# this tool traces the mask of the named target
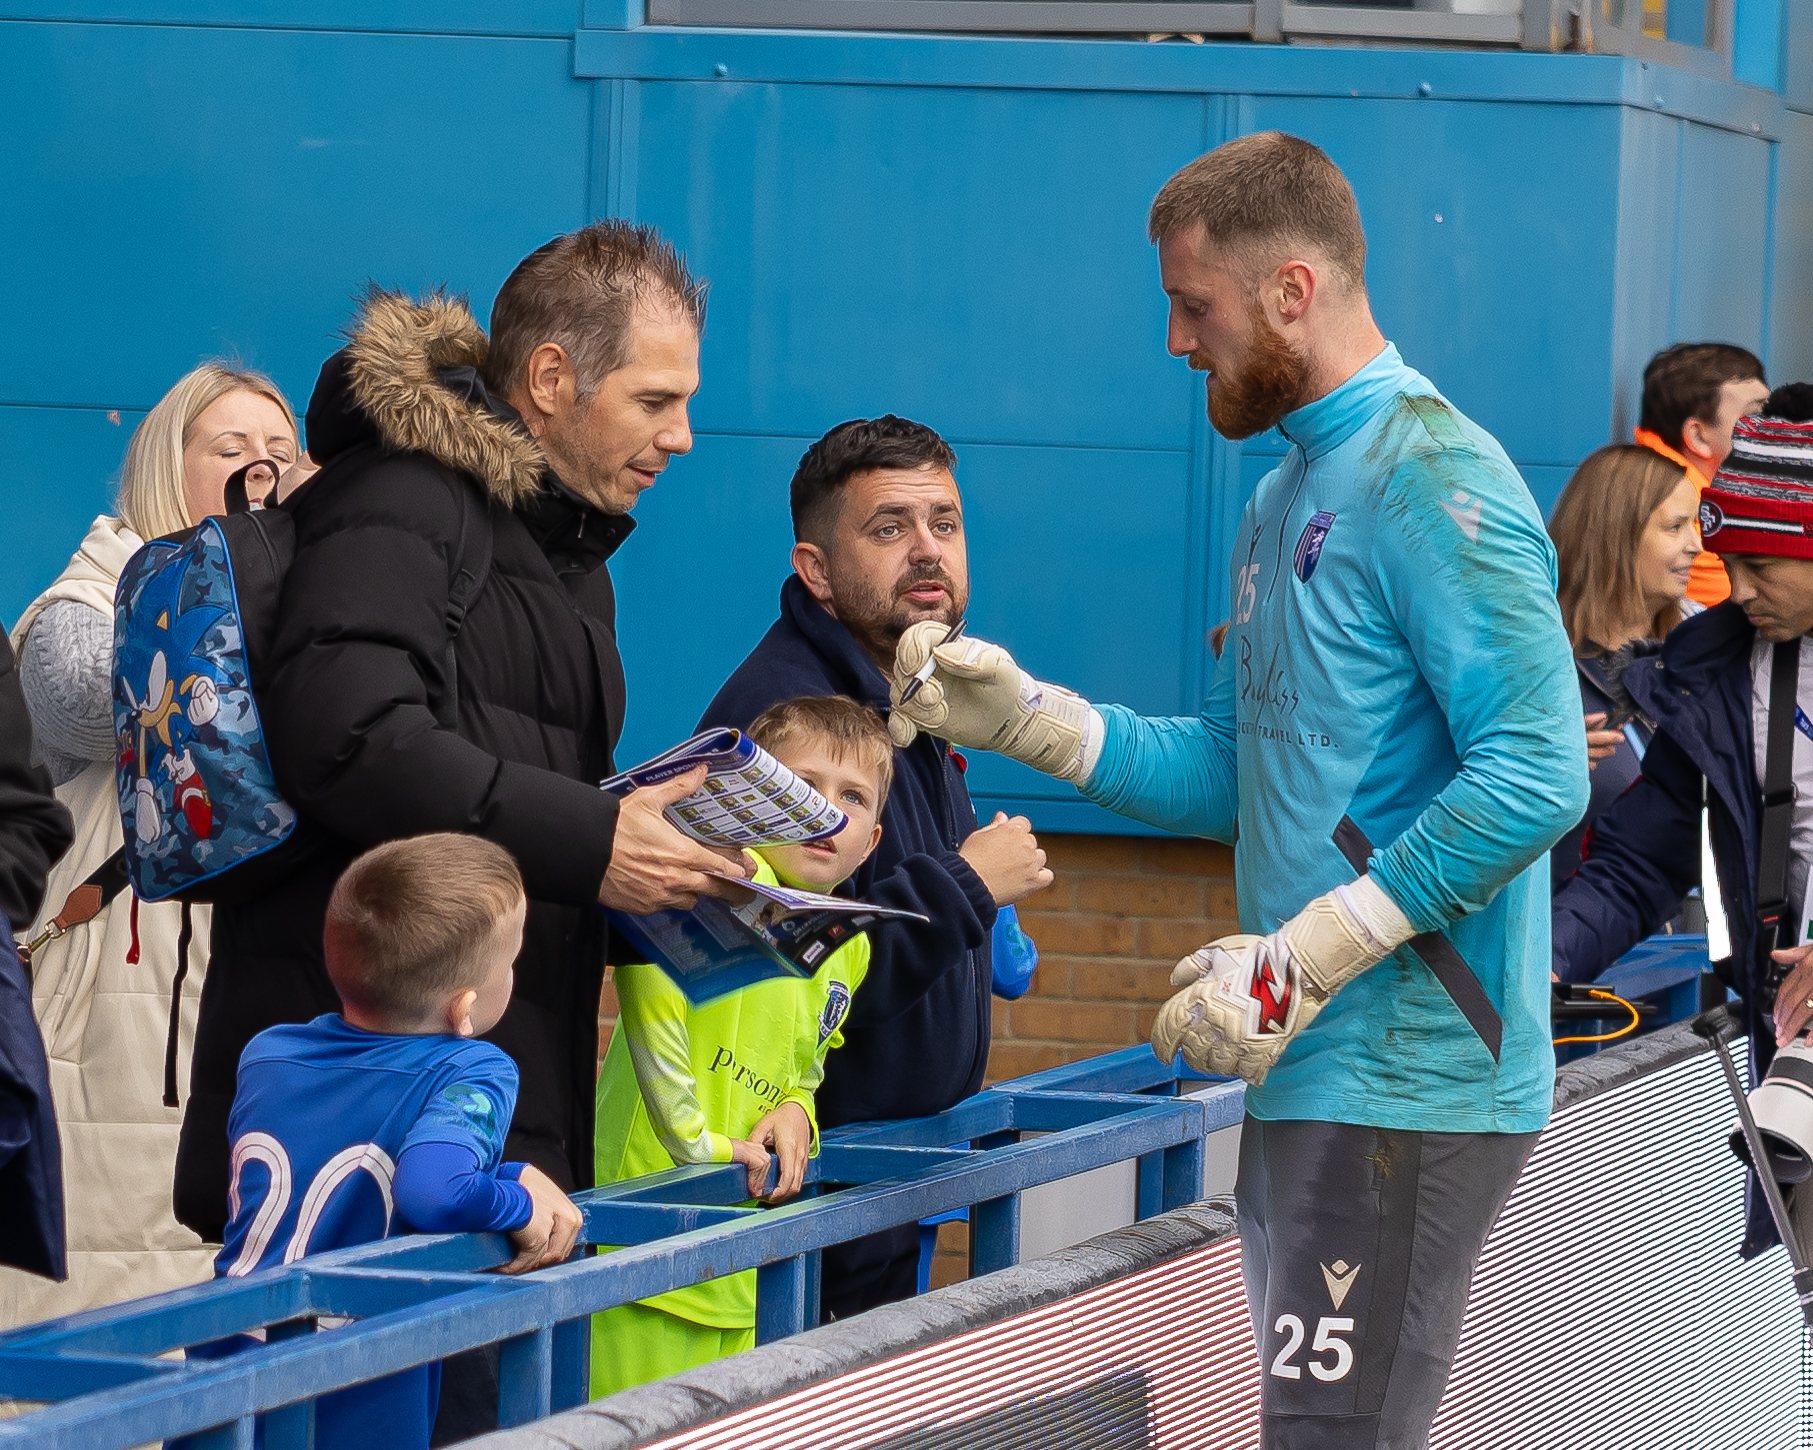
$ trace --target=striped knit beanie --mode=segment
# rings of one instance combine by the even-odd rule
[[[1723,554],[1755,554],[1813,558],[1813,385],[1800,383],[1776,389],[1758,416],[1740,418],[1733,429],[1733,449],[1700,498],[1699,523],[1704,549]]]

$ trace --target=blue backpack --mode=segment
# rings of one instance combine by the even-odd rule
[[[255,696],[261,668],[275,635],[282,584],[295,553],[294,503],[331,480],[345,460],[335,460],[281,505],[255,510],[248,501],[245,477],[265,460],[234,473],[226,485],[227,514],[145,545],[127,563],[116,590],[113,696],[116,733],[116,784],[126,844],[90,881],[108,872],[129,881],[138,900],[184,902],[167,1029],[163,1102],[178,1107],[177,1063],[182,989],[192,936],[189,903],[249,901],[271,888],[295,863],[291,842],[298,816],[277,789]],[[444,728],[455,726],[458,693],[455,643],[467,609],[483,584],[491,562],[492,533],[487,510],[473,504],[470,487],[454,480],[462,518],[448,600],[444,688],[433,713]],[[135,899],[132,959],[137,960]]]
[[[128,561],[116,590],[114,704],[118,800],[124,828],[126,869],[136,896],[146,901],[222,902],[253,899],[278,881],[292,860],[281,848],[291,839],[298,817],[277,788],[256,697],[261,667],[275,636],[282,582],[295,554],[295,522],[289,510],[306,494],[333,482],[331,464],[282,505],[256,510],[248,505],[244,469],[227,482],[228,514],[147,544]],[[457,705],[455,642],[467,609],[483,584],[491,561],[491,526],[464,482],[452,483],[461,503],[461,526],[447,611],[446,686],[434,712],[441,725],[452,729]]]

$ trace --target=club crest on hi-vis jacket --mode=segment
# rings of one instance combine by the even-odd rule
[[[818,1041],[821,1046],[840,1026],[847,1015],[851,1002],[851,993],[849,987],[841,981],[832,981],[827,988],[826,998],[819,1022]]]
[[[1303,529],[1295,549],[1293,558],[1294,570],[1302,582],[1308,583],[1318,564],[1325,539],[1336,517],[1331,512],[1317,511]]]
[[[125,830],[127,862],[136,893],[147,902],[172,896],[285,839],[294,825],[294,812],[277,793],[253,701],[226,547],[212,520],[181,541],[149,543],[129,560],[116,593],[114,701],[118,801]]]

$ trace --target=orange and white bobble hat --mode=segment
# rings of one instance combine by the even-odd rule
[[[1733,450],[1702,494],[1698,511],[1703,548],[1722,554],[1755,554],[1813,558],[1813,384],[1794,384],[1775,390],[1760,416],[1740,418],[1733,429]]]

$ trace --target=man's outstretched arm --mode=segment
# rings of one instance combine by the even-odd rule
[[[1065,688],[1032,679],[1002,647],[971,637],[943,645],[943,630],[934,622],[911,626],[900,641],[893,674],[894,709],[889,725],[897,745],[909,744],[917,730],[926,730],[967,748],[992,750],[1077,785],[1088,798],[1123,815],[1181,833],[1232,840],[1236,798],[1232,673],[1219,667],[1199,718],[1146,718],[1120,706],[1098,709]],[[929,658],[936,660],[935,674],[920,683],[914,677]]]
[[[1098,712],[1104,727],[1102,745],[1092,773],[1078,785],[1087,798],[1124,816],[1177,833],[1228,841],[1233,839],[1237,810],[1236,748],[1232,672],[1225,665],[1217,667],[1203,711],[1196,718],[1143,717],[1122,706],[1106,706]]]
[[[1666,732],[1655,735],[1643,759],[1643,774],[1594,823],[1588,857],[1555,896],[1552,906],[1553,971],[1564,981],[1588,982],[1675,915],[1686,892],[1700,882],[1700,828],[1703,775]]]

